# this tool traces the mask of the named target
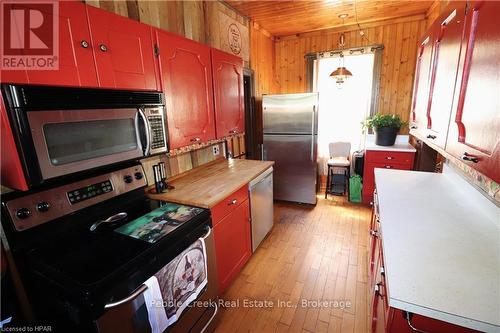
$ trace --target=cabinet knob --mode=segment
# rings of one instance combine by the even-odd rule
[[[189,141],[194,142],[198,142],[202,140],[198,137],[192,139]]]
[[[102,52],[107,52],[108,50],[107,46],[105,44],[101,44],[100,43],[99,48]]]
[[[81,47],[84,48],[88,48],[89,46],[89,45],[88,41],[84,40],[83,39],[80,43]]]
[[[385,165],[384,168],[389,169],[391,169],[393,167],[389,165]]]
[[[370,231],[370,235],[376,237],[378,237],[378,232],[372,229]]]
[[[434,135],[427,135],[427,138],[430,139],[435,139],[438,137]]]
[[[479,158],[477,156],[469,154],[466,152],[464,152],[461,157],[461,160],[465,161],[469,161],[474,163],[478,163],[479,162]]]
[[[389,156],[388,157],[387,155],[386,160],[390,160],[395,159],[393,157]]]
[[[419,127],[415,125],[413,125],[409,127],[411,128],[409,129],[416,129]]]
[[[234,200],[229,201],[228,205],[233,205],[237,204],[237,200],[236,199],[232,199]]]
[[[230,129],[229,134],[236,134],[239,132],[236,130],[231,130]]]

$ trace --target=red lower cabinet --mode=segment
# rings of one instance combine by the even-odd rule
[[[213,221],[214,227],[213,226],[216,253],[217,267],[219,282],[219,291],[221,294],[225,291],[241,270],[251,255],[251,233],[249,203],[248,196],[242,202],[231,198],[240,191],[238,191],[226,200],[222,201],[218,206],[214,207],[213,211],[221,205],[234,206],[223,218]]]
[[[378,151],[372,150],[366,150],[363,175],[363,190],[362,188],[363,203],[369,204],[373,199],[373,193],[375,186],[374,172],[375,168],[395,169],[402,170],[412,170],[415,154],[414,152],[404,152],[385,150]]]

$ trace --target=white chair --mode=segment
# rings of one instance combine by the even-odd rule
[[[328,193],[333,194],[341,194],[337,192],[333,192],[332,185],[333,187],[333,172],[334,168],[343,168],[345,181],[343,188],[344,190],[342,194],[348,193],[348,188],[350,173],[350,167],[351,163],[350,158],[351,143],[347,142],[337,142],[329,144],[329,152],[330,158],[327,162],[327,180],[325,192],[325,200],[327,197]]]

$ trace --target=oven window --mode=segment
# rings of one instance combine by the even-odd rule
[[[45,124],[43,128],[50,160],[53,165],[63,165],[68,163],[80,161],[123,152],[136,150],[138,146],[135,124],[133,119],[113,119],[109,120],[88,121],[76,122],[54,123]]]

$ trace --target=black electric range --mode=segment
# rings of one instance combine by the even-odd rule
[[[146,183],[142,178],[131,184],[122,183],[124,174],[142,172],[142,167],[136,166],[131,169],[123,170],[84,181],[2,202],[4,218],[2,222],[30,301],[38,318],[48,322],[56,318],[61,327],[80,327],[82,331],[94,330],[95,322],[105,311],[105,306],[129,295],[166,264],[209,230],[211,226],[210,213],[205,209],[150,200],[145,194]],[[78,195],[87,186],[91,186],[90,190],[82,192],[94,193],[95,184],[112,184],[112,190],[72,205],[68,195],[78,189]],[[51,211],[51,218],[45,218],[43,212],[32,210],[40,202],[48,203],[51,209],[59,208],[57,212]],[[114,222],[100,224],[94,231],[91,226],[112,216],[119,216]],[[24,208],[33,211],[28,218],[20,218],[18,212]]]

